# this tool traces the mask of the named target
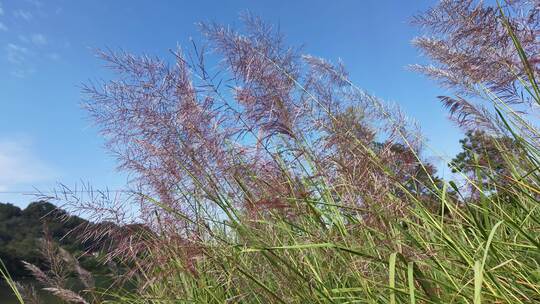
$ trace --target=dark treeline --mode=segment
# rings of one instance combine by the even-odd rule
[[[80,217],[68,215],[64,210],[59,209],[51,203],[44,201],[31,202],[24,210],[9,203],[0,203],[0,257],[13,277],[18,278],[31,275],[21,262],[24,261],[46,268],[46,262],[41,251],[43,238],[47,237],[75,256],[79,256],[83,267],[92,270],[98,269],[98,263],[93,254],[100,246],[89,242],[80,242],[73,231],[78,228],[93,225]]]

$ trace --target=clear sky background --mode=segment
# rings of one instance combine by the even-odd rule
[[[247,10],[280,27],[292,44],[303,44],[306,53],[332,60],[342,58],[349,70],[353,81],[361,87],[385,100],[398,103],[412,117],[419,121],[431,146],[452,157],[458,150],[461,133],[447,118],[447,113],[437,101],[436,96],[449,93],[441,89],[433,81],[406,69],[407,65],[426,61],[409,42],[420,32],[408,23],[411,17],[432,5],[436,1],[368,0],[354,0],[250,1],[246,0],[196,1],[89,0],[85,1],[55,0],[0,0],[0,202],[11,202],[23,207],[34,197],[18,194],[36,188],[42,191],[52,190],[60,182],[72,187],[85,181],[98,188],[122,189],[126,182],[126,176],[115,171],[115,161],[103,148],[103,141],[80,106],[81,98],[79,85],[90,79],[98,79],[107,75],[100,61],[93,56],[92,49],[109,47],[161,56],[170,56],[168,50],[178,45],[188,45],[190,37],[198,38],[196,21],[215,21],[232,25],[238,24],[238,14]],[[442,171],[446,167],[439,162]]]

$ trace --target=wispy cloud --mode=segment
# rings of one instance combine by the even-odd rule
[[[44,4],[41,1],[37,0],[27,0],[25,1],[37,7],[40,7]]]
[[[34,34],[31,36],[31,40],[35,45],[40,46],[47,44],[47,38],[42,34]]]
[[[12,43],[8,43],[5,49],[7,62],[11,63],[12,68],[11,73],[14,77],[23,78],[34,73],[34,68],[28,63],[28,57],[32,54],[28,48]]]
[[[16,67],[18,68],[14,68],[11,72],[11,76],[12,75],[18,78],[25,78],[35,73],[35,69],[31,67]]]
[[[55,170],[38,157],[33,150],[33,146],[29,140],[20,138],[16,139],[0,139],[0,189],[6,191],[22,187],[28,188],[38,183],[52,181],[56,178]]]
[[[0,22],[0,32],[5,31],[3,32],[8,31],[8,28],[4,23]],[[3,16],[4,15],[4,11],[3,6],[1,1],[0,4],[0,16]]]
[[[0,56],[2,56],[2,47],[4,52],[4,60],[10,64],[10,74],[19,78],[24,78],[33,74],[47,63],[45,60],[56,61],[60,59],[59,49],[60,42],[55,40],[55,37],[41,30],[37,32],[30,31],[23,26],[11,27],[9,28],[1,22],[4,20],[0,17],[0,33],[8,31],[15,40],[12,39],[2,46],[0,43]],[[9,14],[20,21],[14,21],[14,25],[18,25],[21,21],[43,21],[51,17],[48,14],[44,3],[39,0],[19,0],[27,4],[9,11]],[[2,0],[0,0],[0,8]]]
[[[50,59],[54,61],[60,60],[61,58],[60,54],[59,54],[55,52],[51,53],[50,53],[46,56]]]
[[[36,33],[29,36],[23,35],[19,35],[18,38],[20,41],[26,44],[31,43],[37,46],[42,46],[47,44],[48,42],[48,40],[46,36],[42,34],[38,33]]]
[[[32,13],[28,11],[22,10],[18,9],[20,10],[13,11],[15,12],[13,13],[16,18],[20,18],[25,20],[28,21],[32,20],[33,19],[33,15]]]
[[[23,35],[19,35],[18,38],[21,42],[27,43],[29,42],[29,38],[27,36]]]
[[[11,43],[9,43],[6,47],[7,59],[10,63],[17,64],[21,64],[25,63],[26,57],[29,53],[29,50],[25,47],[23,47],[19,45]]]

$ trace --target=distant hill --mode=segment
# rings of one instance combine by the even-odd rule
[[[45,266],[44,261],[40,253],[40,240],[44,235],[45,228],[52,238],[65,249],[75,255],[89,249],[92,244],[80,244],[73,235],[67,233],[83,224],[93,225],[80,217],[70,216],[63,210],[59,209],[52,204],[45,201],[38,201],[29,204],[24,210],[11,204],[0,203],[0,258],[6,265],[10,274],[14,277],[19,277],[28,276],[29,274],[24,268],[21,262],[23,260],[39,266]],[[86,262],[96,267],[95,261],[88,261],[88,258]]]

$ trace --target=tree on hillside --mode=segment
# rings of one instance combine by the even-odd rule
[[[483,131],[467,131],[465,137],[460,142],[462,151],[456,155],[448,165],[451,170],[455,173],[459,172],[465,175],[472,180],[476,181],[478,185],[481,185],[482,189],[488,193],[491,191],[503,192],[505,187],[510,182],[511,172],[508,161],[505,159],[505,155],[519,155],[515,140],[505,136],[493,136]],[[474,194],[479,190],[475,187],[471,189]]]
[[[0,258],[6,265],[11,275],[15,277],[25,276],[29,275],[22,263],[23,261],[47,267],[40,251],[40,244],[41,240],[44,236],[44,230],[47,230],[52,240],[70,252],[83,252],[90,249],[99,249],[90,242],[81,243],[72,232],[76,229],[85,225],[91,225],[88,222],[78,217],[70,216],[64,211],[58,208],[54,205],[45,201],[31,202],[24,210],[11,204],[4,204],[0,203]]]

